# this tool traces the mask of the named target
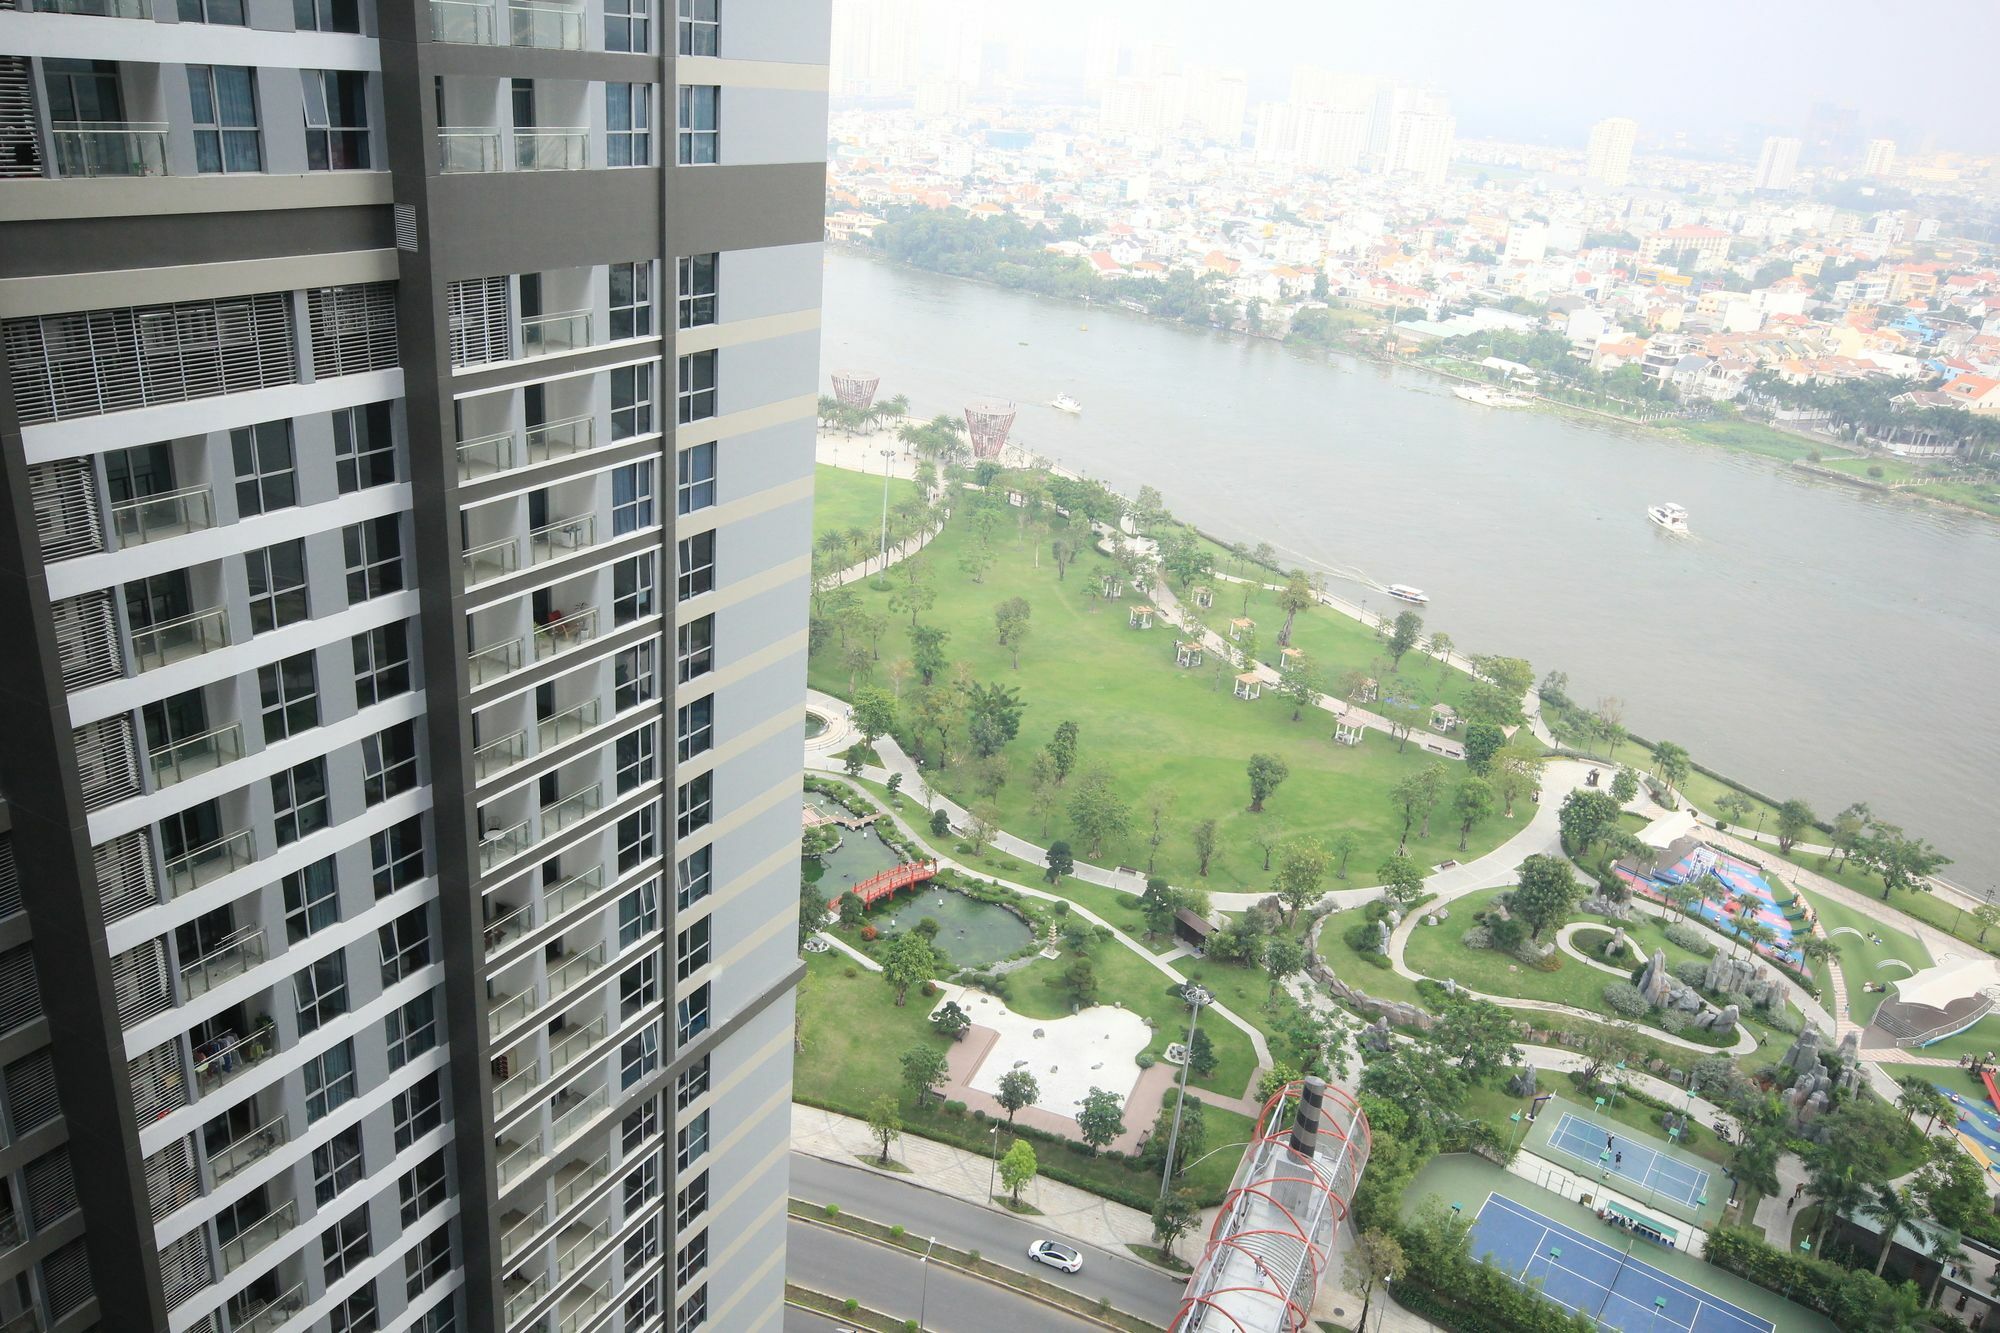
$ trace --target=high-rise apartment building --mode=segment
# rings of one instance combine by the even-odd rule
[[[1398,110],[1390,117],[1388,137],[1383,152],[1383,170],[1390,173],[1407,173],[1432,184],[1442,182],[1446,175],[1455,145],[1455,119],[1442,99],[1419,93],[1410,99],[1407,109]]]
[[[1872,177],[1886,177],[1892,173],[1896,162],[1897,146],[1894,140],[1882,138],[1868,140],[1865,149],[1863,174]]]
[[[1797,137],[1773,136],[1764,140],[1753,181],[1753,189],[1778,191],[1789,190],[1795,182],[1802,144]]]
[[[56,1333],[643,1333],[777,1328],[782,1305],[799,784],[829,31],[826,0],[581,0],[0,0],[0,614],[13,640],[0,665],[9,732],[0,767],[0,1327]]]
[[[1638,127],[1633,119],[1613,116],[1595,123],[1589,134],[1586,164],[1586,176],[1614,188],[1622,188],[1629,179],[1630,164]]]

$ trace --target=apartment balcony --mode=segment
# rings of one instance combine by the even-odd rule
[[[589,1024],[568,1034],[560,1041],[551,1044],[549,1054],[549,1078],[553,1079],[589,1056],[602,1045],[608,1030],[605,1017],[601,1015]]]
[[[520,544],[518,538],[510,536],[462,551],[463,585],[468,588],[516,573],[520,567]]]
[[[514,170],[522,171],[582,170],[589,167],[588,130],[582,127],[537,127],[514,130]]]
[[[504,1265],[513,1265],[538,1240],[548,1221],[548,1208],[546,1204],[538,1204],[531,1210],[510,1209],[502,1215],[501,1250]]]
[[[608,1108],[610,1101],[609,1088],[601,1083],[595,1090],[587,1094],[577,1095],[566,1089],[560,1098],[567,1103],[555,1117],[552,1123],[553,1142],[557,1151],[582,1133],[589,1123]]]
[[[557,521],[529,530],[531,564],[541,564],[592,548],[598,543],[598,526],[595,514],[583,514],[576,517]]]
[[[493,1089],[493,1106],[495,1117],[499,1116],[533,1096],[547,1081],[537,1067],[537,1061],[531,1052],[520,1056],[517,1050],[502,1057],[510,1067],[517,1062],[525,1066],[503,1080],[496,1082]]]
[[[539,1130],[529,1127],[498,1136],[496,1140],[496,1171],[498,1182],[503,1189],[535,1168],[543,1159],[545,1154]]]
[[[602,1312],[609,1300],[608,1287],[580,1284],[563,1294],[556,1304],[555,1333],[578,1333]]]
[[[557,1169],[553,1176],[555,1208],[557,1216],[566,1212],[608,1178],[611,1169],[609,1153],[605,1153],[589,1161],[571,1160]]]
[[[531,3],[516,0],[508,6],[510,44],[515,46],[559,50],[584,50],[585,11],[583,6],[546,3]]]
[[[507,1326],[514,1325],[547,1296],[550,1285],[548,1275],[544,1273],[531,1278],[516,1274],[503,1278],[503,1302]]]
[[[230,646],[232,641],[227,613],[225,607],[217,606],[131,631],[132,657],[135,671],[142,673]]]
[[[539,1005],[532,982],[519,992],[513,992],[489,983],[488,1000],[488,1017],[490,1031],[496,1034],[509,1031],[527,1019]]]
[[[478,649],[467,655],[469,684],[475,688],[500,679],[523,668],[522,639],[516,638]]]
[[[604,869],[600,863],[543,891],[544,921],[554,921],[582,906],[603,892],[604,884]]]
[[[555,1281],[560,1282],[587,1267],[601,1255],[609,1240],[610,1223],[602,1220],[592,1226],[586,1227],[579,1223],[564,1228],[557,1236],[554,1261]]]
[[[273,1022],[265,1016],[247,1034],[204,1043],[195,1050],[194,1073],[199,1096],[207,1097],[277,1053],[278,1046]]]
[[[180,969],[181,992],[187,1001],[199,997],[223,982],[245,973],[265,960],[267,956],[265,935],[262,927],[253,925],[234,932],[202,956],[182,965]]]
[[[600,726],[602,721],[602,703],[593,697],[536,722],[538,752],[545,753]]]
[[[481,781],[524,761],[528,757],[526,729],[521,729],[509,735],[476,747],[473,753],[475,779]]]
[[[489,835],[482,840],[480,847],[480,860],[482,873],[489,872],[495,867],[526,852],[534,842],[530,821],[525,819],[516,824]]]
[[[587,348],[593,344],[593,321],[591,313],[585,309],[523,318],[519,324],[518,355],[525,357],[570,352]],[[517,146],[530,132],[536,135],[546,133],[583,134],[583,131],[516,131]]]
[[[212,497],[208,487],[200,486],[144,497],[109,505],[110,526],[121,548],[144,544],[208,529],[213,526]]]
[[[152,20],[151,5],[145,0],[26,0],[19,8],[35,12],[85,16]]]
[[[230,1323],[231,1333],[274,1333],[309,1305],[306,1283],[300,1281],[268,1302],[239,1314],[231,1313]]]
[[[483,935],[486,957],[489,961],[515,942],[531,933],[535,924],[534,902],[530,901],[508,909],[504,903],[496,903],[493,908],[498,914],[483,927]]]
[[[512,131],[513,150],[511,160],[503,150],[503,134],[499,128],[479,126],[451,126],[438,129],[440,171],[450,174],[492,173],[504,170],[531,171],[582,170],[589,166],[588,130],[581,127],[523,128]]]
[[[534,661],[539,662],[585,645],[596,637],[598,610],[594,607],[585,607],[563,614],[557,614],[544,623],[536,626],[532,632]]]
[[[582,985],[602,970],[605,964],[606,952],[604,944],[600,943],[589,950],[572,957],[561,966],[550,970],[547,976],[549,1001],[553,1001]]]
[[[588,416],[579,416],[527,428],[522,433],[504,432],[466,441],[458,445],[459,478],[462,483],[568,457],[587,451],[595,446],[594,418]]]
[[[210,772],[242,758],[244,753],[241,723],[232,722],[223,727],[170,743],[157,751],[148,752],[148,762],[155,788],[164,788],[198,775]]]
[[[542,807],[540,813],[541,839],[545,840],[598,811],[602,806],[603,787],[599,782],[592,784]]]
[[[138,177],[166,175],[167,124],[163,122],[55,122],[51,127],[51,140],[58,173],[65,178]]]
[[[164,874],[171,897],[178,897],[237,870],[254,864],[258,858],[254,830],[246,829],[164,861]]]
[[[10,1205],[0,1215],[0,1251],[9,1250],[21,1244],[25,1237],[25,1233],[18,1215]]]
[[[495,6],[491,0],[431,0],[430,9],[432,39],[439,42],[486,45],[495,44],[497,37]]]
[[[262,1218],[248,1225],[219,1247],[224,1272],[233,1272],[280,1240],[297,1226],[297,1205],[295,1200],[287,1200]]]
[[[250,1130],[223,1147],[208,1154],[210,1188],[215,1189],[290,1141],[287,1114],[282,1113]]]

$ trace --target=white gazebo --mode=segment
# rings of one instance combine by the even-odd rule
[[[1128,628],[1145,630],[1151,628],[1155,609],[1149,604],[1142,604],[1131,607],[1128,616]]]
[[[1430,710],[1430,724],[1433,729],[1441,733],[1448,733],[1456,730],[1459,724],[1459,718],[1455,710],[1449,704],[1437,703]]]
[[[1212,588],[1206,585],[1195,586],[1192,592],[1193,600],[1196,607],[1204,609],[1211,608],[1214,600]]]
[[[1102,596],[1108,600],[1122,599],[1124,588],[1124,581],[1120,576],[1107,573],[1102,576],[1100,581]]]
[[[1235,618],[1230,621],[1229,628],[1229,636],[1232,641],[1240,641],[1248,634],[1255,631],[1255,620],[1248,618]]]
[[[1353,696],[1356,702],[1371,702],[1377,699],[1379,692],[1379,681],[1372,677],[1363,679]]]
[[[1189,668],[1202,666],[1204,659],[1204,649],[1200,642],[1188,640],[1177,640],[1176,645],[1176,662],[1178,667]]]
[[[1254,672],[1245,672],[1236,676],[1234,693],[1237,698],[1245,700],[1255,700],[1261,696],[1261,678]]]
[[[1365,728],[1361,720],[1343,716],[1336,719],[1336,729],[1334,735],[1335,742],[1344,745],[1355,746],[1361,742]]]

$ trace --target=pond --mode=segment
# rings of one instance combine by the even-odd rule
[[[957,966],[979,968],[1009,958],[1029,943],[1033,935],[1026,923],[1004,907],[974,900],[962,894],[933,887],[923,887],[913,897],[899,897],[870,917],[884,932],[912,928],[925,917],[937,921],[940,928],[934,942]]]
[[[804,729],[804,737],[808,740],[814,739],[826,732],[829,726],[828,720],[818,712],[808,709],[805,714]]]
[[[810,882],[824,884],[829,898],[836,892],[866,880],[901,863],[901,857],[884,845],[871,829],[840,829],[841,847],[825,856],[815,875],[816,862],[804,860],[805,878]],[[807,793],[807,802],[824,811],[837,814],[845,813],[836,803],[816,793]]]

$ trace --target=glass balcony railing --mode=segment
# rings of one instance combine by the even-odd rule
[[[287,1116],[280,1114],[208,1156],[211,1188],[218,1188],[225,1182],[285,1144],[289,1140]]]
[[[602,784],[595,783],[541,808],[541,836],[547,838],[597,812],[602,806]]]
[[[208,1096],[247,1070],[270,1058],[276,1051],[275,1026],[266,1017],[248,1034],[238,1037],[225,1037],[202,1043],[195,1051],[194,1071],[200,1096]]]
[[[495,1084],[493,1091],[494,1115],[499,1116],[531,1096],[546,1082],[531,1053],[518,1060],[524,1067],[506,1079]],[[515,1062],[510,1055],[510,1064]]]
[[[21,1244],[26,1237],[18,1215],[10,1209],[0,1215],[0,1250],[10,1249]]]
[[[489,959],[532,931],[534,924],[534,906],[532,902],[508,910],[488,923],[483,930],[485,953]]]
[[[597,541],[597,523],[595,514],[585,514],[570,519],[560,520],[529,531],[531,563],[539,564],[593,547]]]
[[[609,1090],[601,1084],[595,1091],[578,1099],[555,1118],[552,1127],[555,1145],[559,1148],[582,1132],[595,1117],[603,1113],[609,1104]]]
[[[159,750],[148,752],[148,762],[156,788],[163,788],[213,770],[243,757],[242,727],[233,722],[226,726],[170,743]]]
[[[556,1329],[557,1333],[579,1333],[603,1310],[609,1299],[607,1287],[580,1285],[565,1293],[558,1303]]]
[[[29,0],[18,8],[42,13],[151,20],[152,16],[149,0]]]
[[[493,992],[488,998],[488,1019],[491,1033],[496,1034],[508,1031],[525,1020],[537,1006],[535,992],[531,986],[518,993]]]
[[[602,709],[599,700],[593,698],[538,721],[537,726],[538,752],[545,753],[568,741],[600,726]]]
[[[497,1155],[496,1172],[499,1183],[503,1188],[532,1170],[543,1158],[540,1135],[537,1133],[525,1143],[513,1143],[503,1139],[496,1142]]]
[[[131,631],[132,652],[136,671],[143,672],[229,646],[231,639],[226,609],[219,606]]]
[[[495,42],[497,31],[495,7],[491,0],[431,0],[430,7],[432,37],[434,41],[462,44],[491,44]]]
[[[602,865],[593,865],[590,869],[544,891],[544,920],[552,921],[583,905],[603,891],[604,874]]]
[[[308,1305],[306,1286],[301,1281],[253,1313],[232,1317],[230,1323],[233,1333],[274,1333]]]
[[[506,1321],[509,1326],[516,1324],[549,1293],[549,1277],[544,1273],[531,1278],[513,1275],[503,1279],[503,1302],[505,1307]]]
[[[601,1015],[591,1023],[565,1036],[562,1041],[551,1044],[549,1060],[550,1077],[553,1078],[585,1058],[603,1041],[607,1031],[605,1018]]]
[[[603,968],[605,960],[605,946],[601,943],[586,952],[578,955],[548,973],[548,993],[551,1001],[583,984]]]
[[[582,5],[563,5],[548,3],[527,3],[515,0],[509,4],[510,38],[511,45],[546,49],[581,50],[584,44],[585,14]]]
[[[171,896],[177,897],[234,871],[255,864],[257,857],[254,830],[246,829],[164,861],[164,873]]]
[[[588,166],[588,131],[583,128],[582,127],[516,129],[514,133],[514,168],[520,171],[581,170]]]
[[[297,1224],[297,1205],[295,1200],[288,1200],[262,1218],[239,1231],[234,1237],[219,1246],[225,1272],[232,1272],[292,1231]]]
[[[524,761],[527,756],[525,728],[510,735],[477,747],[473,752],[475,777],[481,780]]]
[[[582,645],[594,637],[598,613],[596,608],[585,608],[565,615],[557,616],[533,629],[534,657],[537,662]]]
[[[504,1263],[510,1264],[516,1261],[524,1250],[538,1237],[547,1224],[548,1212],[546,1205],[537,1205],[533,1210],[510,1222],[503,1221],[501,1251]]]
[[[513,432],[504,432],[461,442],[456,446],[460,482],[515,469],[518,465],[516,445],[517,439]]]
[[[70,178],[158,176],[166,173],[167,124],[163,122],[55,122],[50,129],[59,175]]]
[[[517,824],[492,834],[483,839],[480,845],[481,868],[483,872],[526,852],[533,842],[530,821],[524,819]]]
[[[499,129],[484,127],[439,127],[439,171],[451,174],[493,172],[502,170],[501,135]]]
[[[253,925],[238,930],[201,956],[180,966],[181,992],[188,1001],[205,994],[215,986],[247,971],[266,959],[265,937],[262,927]]]
[[[559,1169],[556,1175],[555,1210],[558,1215],[566,1212],[608,1177],[610,1170],[610,1160],[608,1152],[587,1163],[572,1162]]]
[[[528,464],[535,465],[587,451],[595,446],[594,418],[586,415],[528,427],[524,434]]]
[[[210,492],[207,487],[193,487],[112,504],[109,509],[112,530],[121,546],[132,546],[207,529],[214,525]]]
[[[469,684],[476,688],[520,669],[523,664],[522,641],[517,638],[472,651],[467,657]]]
[[[582,1269],[596,1258],[608,1240],[610,1230],[608,1221],[601,1221],[587,1229],[574,1226],[565,1229],[557,1238],[555,1258],[555,1269],[558,1282]]]
[[[469,587],[517,572],[520,567],[518,538],[508,537],[461,552],[464,586]]]
[[[575,351],[592,345],[592,317],[589,311],[571,311],[522,319],[519,328],[519,355],[523,357]],[[517,131],[517,144],[525,132]]]

